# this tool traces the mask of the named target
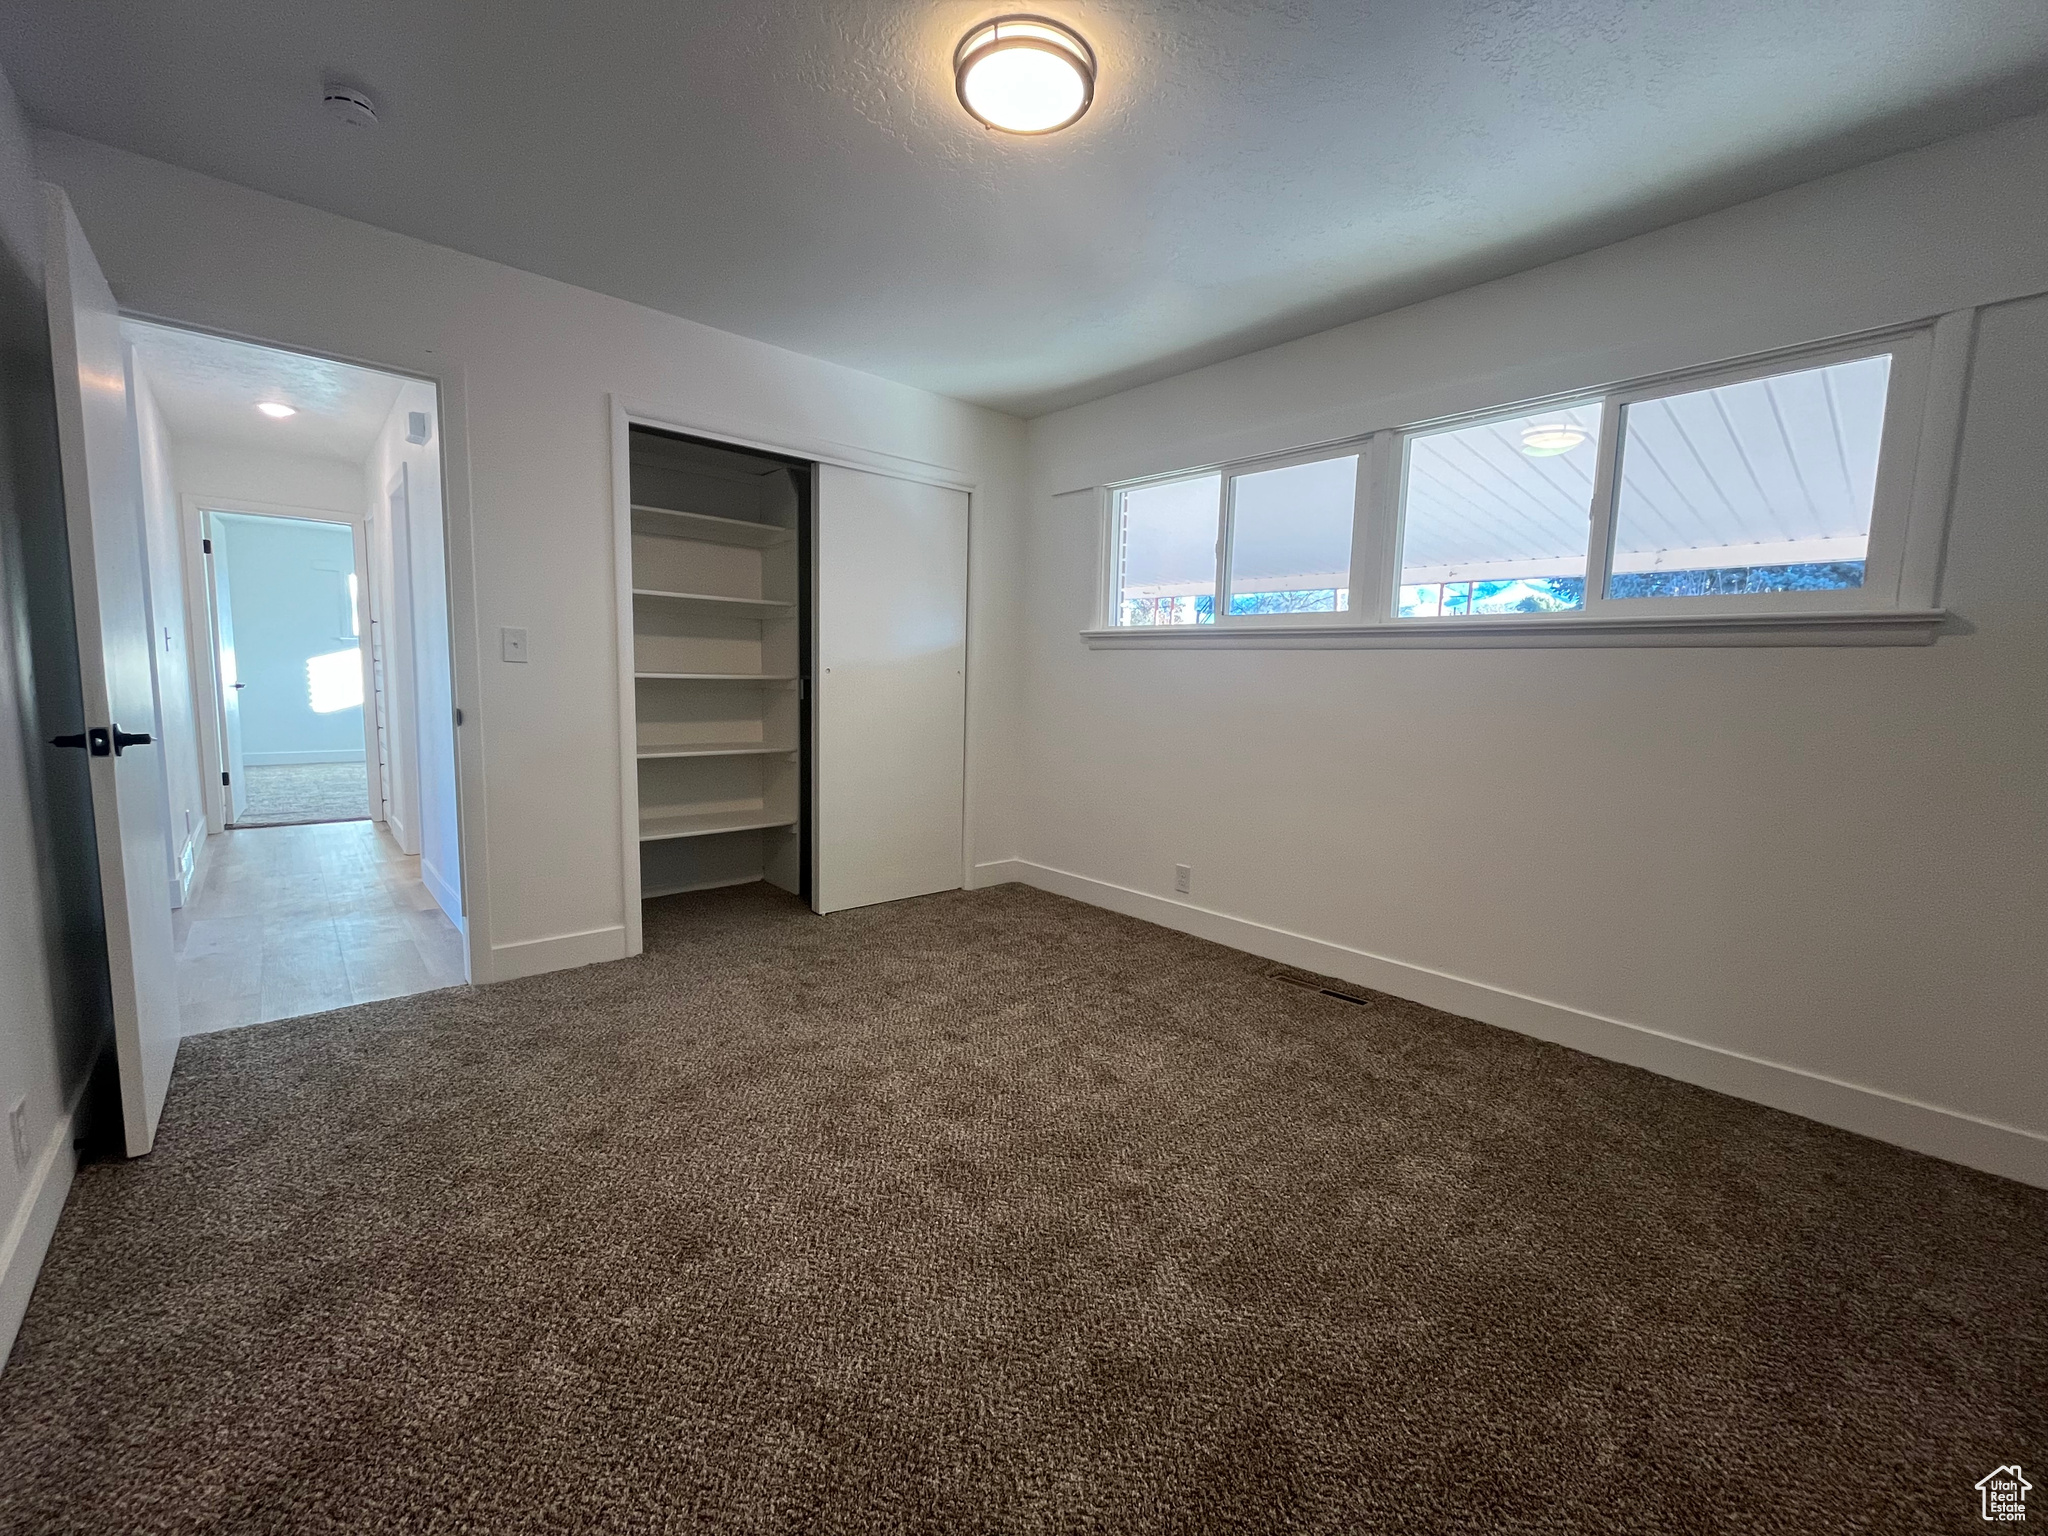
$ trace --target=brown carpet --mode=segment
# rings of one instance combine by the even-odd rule
[[[1364,1007],[1275,983],[1252,958],[1016,886],[817,918],[761,886],[653,903],[645,958],[482,989],[401,999],[187,1042],[155,1156],[83,1169],[0,1393],[0,1528],[12,1533],[1039,1532],[1957,1532],[1979,1529],[1973,1483],[2014,1460],[2048,1486],[2048,1194],[1385,998]]]

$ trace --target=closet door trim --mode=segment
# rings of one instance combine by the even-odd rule
[[[615,391],[606,396],[612,423],[611,464],[615,582],[615,645],[619,687],[619,732],[617,744],[621,801],[622,904],[627,956],[643,952],[639,832],[637,738],[632,588],[630,428],[639,425],[746,449],[964,492],[968,496],[969,550],[966,631],[970,638],[966,671],[964,790],[962,820],[962,886],[971,885],[971,838],[974,774],[974,600],[972,532],[980,493],[979,482],[962,470],[884,451],[730,419],[706,417]],[[806,697],[801,706],[809,711],[814,701]]]

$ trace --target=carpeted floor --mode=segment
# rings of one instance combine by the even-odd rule
[[[0,1527],[12,1533],[1043,1532],[1932,1532],[1977,1530],[1976,1479],[2048,1451],[2048,1194],[1386,998],[1360,1006],[1278,983],[1256,959],[1016,886],[818,917],[761,886],[651,903],[646,957],[482,989],[405,998],[188,1041],[153,1157],[83,1169],[0,1391]]]
[[[367,819],[370,815],[367,766],[362,762],[246,766],[243,771],[246,781],[246,805],[234,824],[238,827],[290,825]]]

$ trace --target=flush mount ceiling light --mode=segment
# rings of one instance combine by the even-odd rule
[[[296,414],[296,409],[286,404],[266,401],[258,404],[257,409],[265,415],[274,419],[284,419]]]
[[[1564,454],[1586,441],[1588,434],[1582,427],[1566,422],[1533,425],[1522,430],[1521,436],[1522,452],[1529,457],[1549,457]]]
[[[971,115],[991,128],[1022,135],[1048,134],[1074,122],[1086,112],[1093,98],[1096,59],[1086,42],[1069,28],[1039,16],[1004,16],[978,25],[961,42],[955,54],[956,88],[961,103]]]

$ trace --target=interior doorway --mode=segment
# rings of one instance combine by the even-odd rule
[[[469,964],[461,863],[437,388],[423,380],[138,320],[122,321],[157,628],[166,835],[170,860],[181,1029],[188,1034],[280,1019],[465,982]]]
[[[203,510],[201,546],[207,577],[218,708],[224,824],[230,829],[381,819],[371,802],[370,785],[381,748],[365,708],[364,606],[361,589],[363,531],[358,525],[285,514]]]

